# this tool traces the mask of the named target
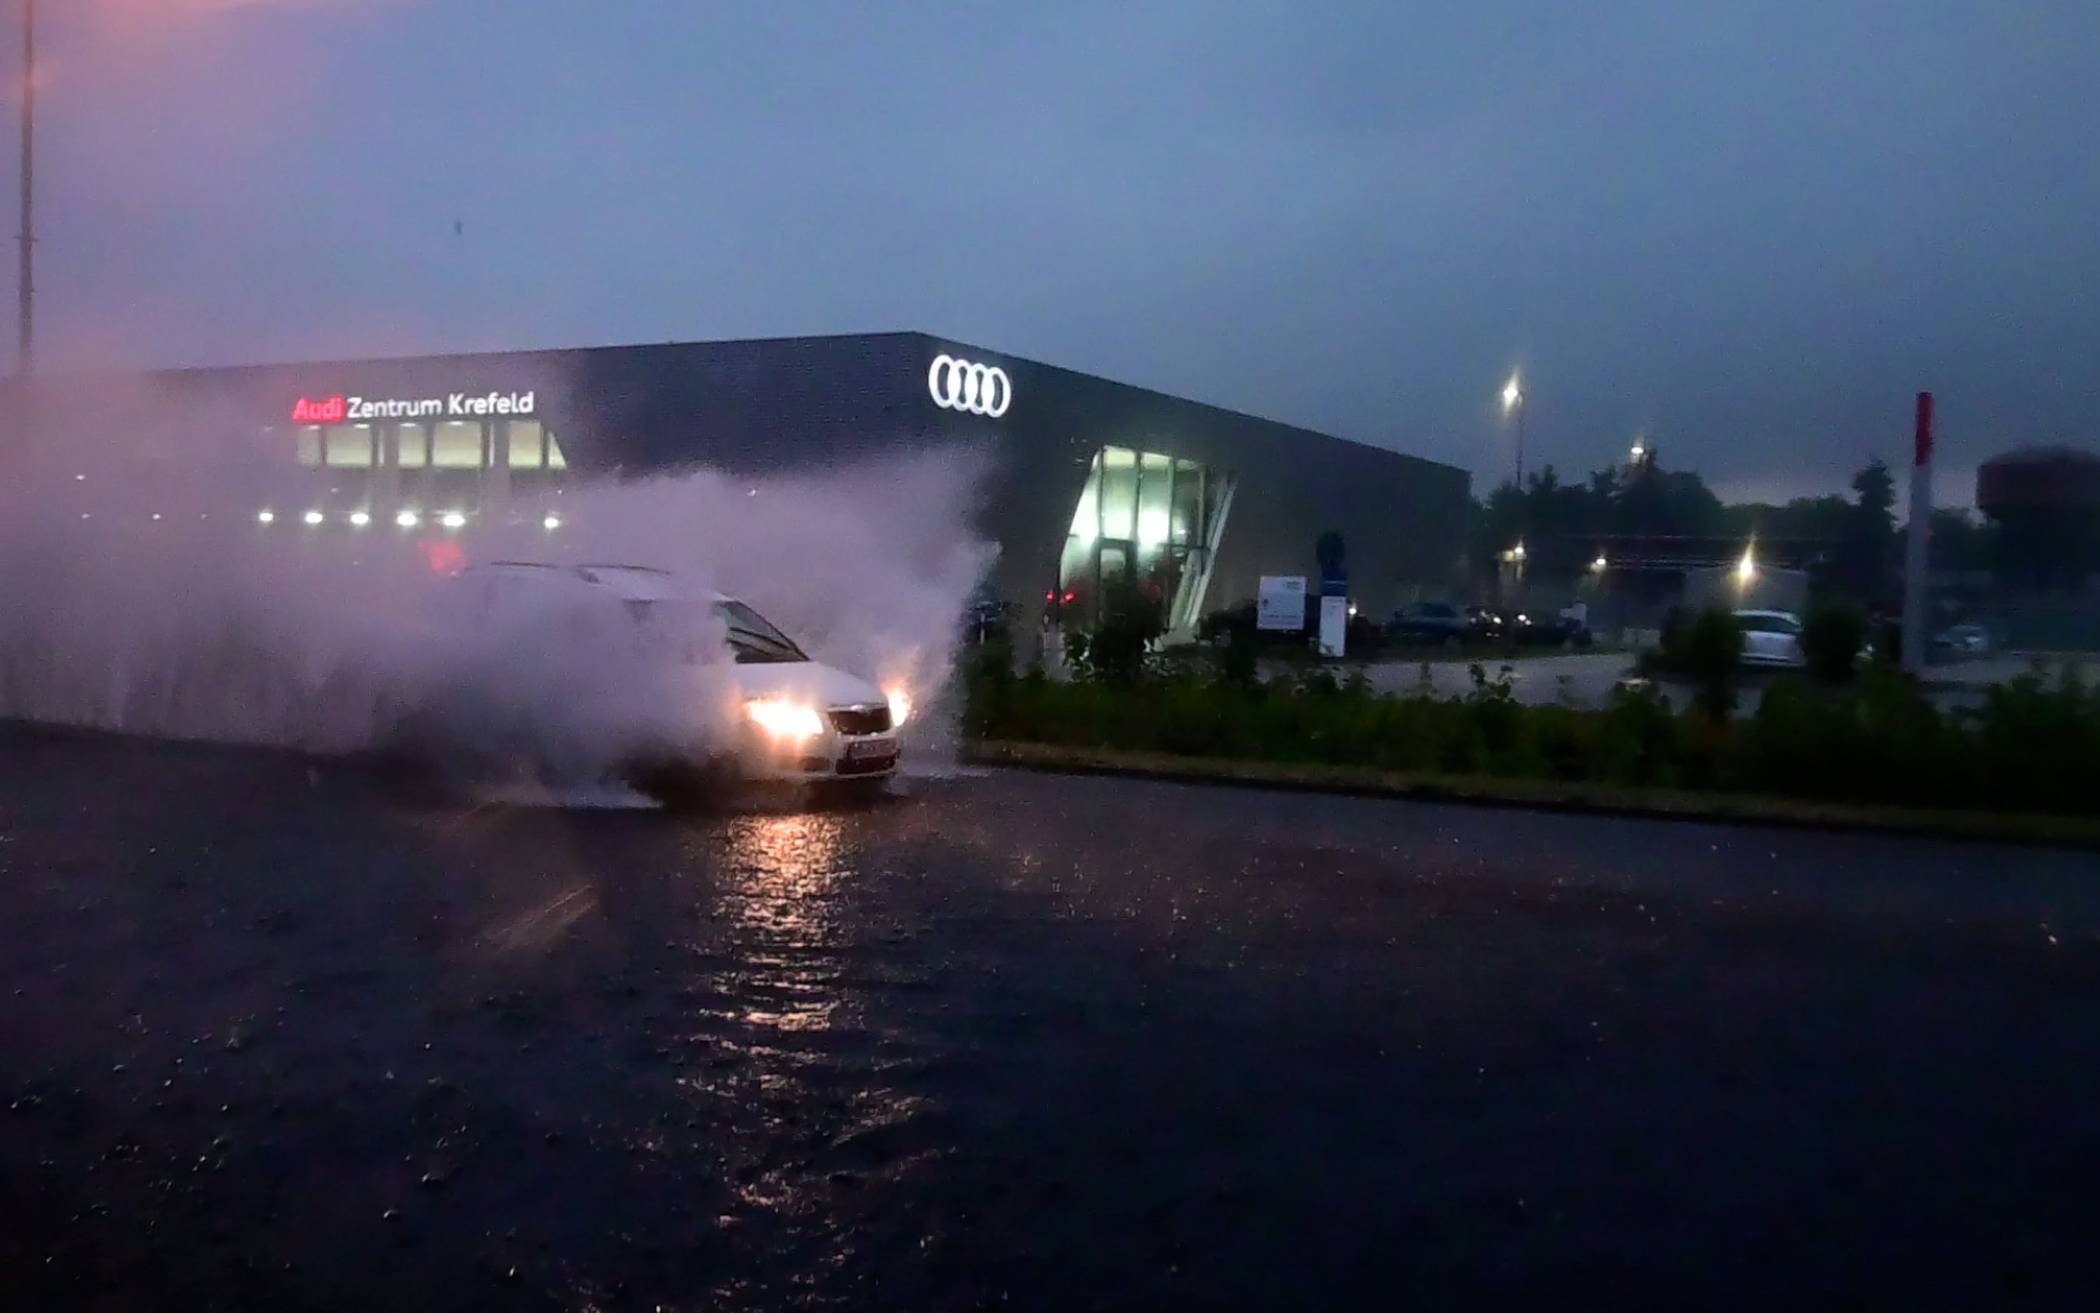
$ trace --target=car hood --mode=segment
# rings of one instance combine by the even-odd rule
[[[733,681],[745,699],[784,698],[826,707],[882,703],[887,699],[881,689],[862,679],[818,661],[737,664],[733,668]]]

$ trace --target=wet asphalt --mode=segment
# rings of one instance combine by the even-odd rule
[[[912,779],[876,804],[813,810],[776,798],[700,814],[444,801],[410,778],[259,753],[5,732],[0,748],[0,1294],[11,1308],[767,1308],[2090,1307],[2100,1262],[2100,862],[2094,854],[1019,774]]]

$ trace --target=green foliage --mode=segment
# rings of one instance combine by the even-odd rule
[[[978,737],[1216,757],[1357,766],[1389,770],[1690,788],[1722,788],[1824,801],[1961,809],[2083,813],[2100,756],[2100,693],[2066,676],[2052,682],[2036,674],[1995,690],[1979,710],[1942,713],[1909,678],[1877,664],[1839,688],[1791,675],[1773,681],[1753,718],[1719,721],[1703,711],[1677,716],[1652,689],[1622,688],[1602,711],[1518,704],[1506,681],[1477,666],[1472,690],[1457,698],[1374,694],[1359,674],[1342,680],[1319,666],[1265,685],[1214,679],[1192,669],[1124,687],[1103,681],[1053,682],[1036,675],[973,682],[967,723]]]
[[[1126,686],[1135,682],[1143,670],[1149,647],[1164,631],[1164,605],[1157,592],[1147,586],[1125,580],[1111,584],[1103,593],[1100,621],[1090,634],[1079,635],[1077,644],[1068,639],[1067,657],[1075,670],[1096,681]]]
[[[1651,673],[1673,674],[1693,684],[1696,706],[1713,721],[1725,720],[1734,710],[1739,684],[1743,636],[1738,620],[1726,609],[1710,608],[1688,615],[1673,612],[1664,625],[1659,648],[1647,667]]]
[[[1832,603],[1814,607],[1804,621],[1800,641],[1809,674],[1819,682],[1831,685],[1847,683],[1855,676],[1862,648],[1867,643],[1867,617],[1855,607]]]

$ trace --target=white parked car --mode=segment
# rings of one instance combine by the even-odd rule
[[[1767,667],[1797,668],[1805,666],[1806,662],[1800,639],[1802,624],[1798,617],[1788,612],[1760,610],[1741,610],[1733,613],[1744,635],[1741,660],[1744,665]]]
[[[1955,625],[1941,632],[1934,640],[1934,647],[1941,652],[1956,655],[1978,655],[1988,653],[1992,648],[1991,632],[1982,624],[1964,623]]]
[[[459,577],[486,600],[507,589],[552,595],[581,586],[616,600],[649,651],[660,651],[666,660],[697,668],[721,662],[724,655],[708,641],[718,634],[726,638],[729,677],[741,706],[733,744],[699,743],[688,752],[656,753],[628,765],[625,772],[644,791],[666,796],[688,792],[709,776],[727,772],[748,779],[810,783],[877,782],[895,773],[902,753],[897,732],[910,714],[909,697],[901,687],[885,690],[864,679],[816,660],[746,603],[710,590],[693,588],[669,572],[633,565],[560,565],[502,562],[466,569]]]

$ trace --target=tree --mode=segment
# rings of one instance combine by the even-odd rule
[[[1838,545],[1836,579],[1840,586],[1859,600],[1873,606],[1893,604],[1896,528],[1893,510],[1896,501],[1895,482],[1885,462],[1876,457],[1854,475],[1851,485],[1856,497],[1850,522]]]
[[[1936,508],[1932,514],[1929,544],[1932,570],[1954,573],[1982,572],[1991,569],[1994,557],[1993,529],[1962,508]]]

